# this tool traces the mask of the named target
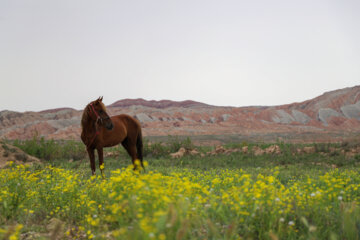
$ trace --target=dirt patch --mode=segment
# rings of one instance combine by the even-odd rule
[[[198,150],[194,149],[188,150],[190,149],[184,149],[186,148],[182,147],[177,151],[179,152],[171,153],[170,152],[170,157],[173,158],[180,158],[184,156],[185,155],[189,155],[193,156],[198,155],[200,154],[203,158],[204,154],[199,152]]]
[[[264,150],[257,146],[254,146],[252,149],[254,155],[256,156],[260,156],[264,154],[266,152]]]
[[[16,147],[3,142],[0,142],[0,168],[2,168],[6,166],[9,162],[12,162],[16,164],[31,164],[35,162],[41,162],[38,158],[31,156],[27,154],[20,149]]]
[[[273,154],[277,155],[281,154],[281,150],[279,146],[277,145],[272,145],[268,147],[264,149],[263,149],[257,146],[254,146],[252,149],[254,155],[256,156],[260,156],[266,154]]]
[[[240,149],[226,149],[222,146],[220,145],[215,147],[215,150],[212,151],[207,153],[207,155],[211,155],[212,156],[220,154],[230,155],[232,153],[236,152],[240,152]]]
[[[170,153],[171,158],[181,158],[186,155],[194,156],[198,155],[202,157],[208,156],[223,155],[229,155],[237,152],[245,154],[253,154],[254,156],[271,155],[279,155],[283,153],[279,145],[275,144],[263,149],[259,146],[254,146],[250,149],[248,146],[244,146],[241,148],[226,148],[221,145],[216,146],[214,150],[204,153],[199,152],[197,149],[188,150],[190,149],[180,148],[178,152]],[[301,148],[296,148],[292,150],[292,155],[313,154],[319,154],[323,156],[329,156],[344,155],[348,158],[352,158],[360,156],[360,146],[356,146],[351,148],[349,147],[345,149],[342,147],[324,147],[306,146]]]
[[[179,158],[183,157],[186,153],[187,152],[185,148],[181,147],[178,151],[179,152],[172,153],[170,154],[171,158]]]

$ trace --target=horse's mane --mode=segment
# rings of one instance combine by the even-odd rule
[[[81,120],[81,124],[83,131],[84,129],[84,128],[89,118],[89,114],[88,116],[89,111],[88,110],[89,104],[88,104],[83,111],[83,112]]]

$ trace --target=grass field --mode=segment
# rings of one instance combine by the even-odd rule
[[[166,146],[155,144],[145,149],[147,162],[146,173],[135,172],[128,167],[130,160],[120,148],[110,149],[119,152],[120,156],[105,159],[105,179],[101,179],[98,168],[96,177],[91,177],[88,159],[70,162],[66,159],[49,159],[42,164],[38,164],[28,167],[21,165],[12,165],[0,171],[0,237],[7,239],[257,239],[360,239],[360,156],[356,155],[350,157],[337,153],[326,153],[333,144],[316,145],[317,152],[310,154],[293,154],[299,145],[279,144],[283,153],[276,155],[269,154],[260,156],[238,152],[227,155],[205,156],[188,156],[178,159],[170,159],[167,154],[182,145],[194,147],[188,140],[181,140]],[[224,146],[228,148],[239,148],[245,144],[251,147],[256,144],[238,143]],[[211,150],[211,147],[202,147],[198,150],[204,152]],[[266,148],[268,144],[263,144],[259,147]],[[28,143],[16,143],[23,146]],[[59,144],[68,148],[68,144]],[[77,150],[75,156],[81,156]],[[344,148],[348,145],[337,145]],[[60,151],[53,147],[53,151]]]

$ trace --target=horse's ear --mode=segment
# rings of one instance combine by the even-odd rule
[[[103,97],[102,96],[97,99],[95,104],[99,104],[97,103],[102,102]]]

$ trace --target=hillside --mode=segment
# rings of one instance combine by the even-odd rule
[[[108,111],[110,115],[125,113],[136,117],[142,124],[144,136],[193,135],[227,135],[258,136],[260,141],[264,135],[276,137],[286,135],[290,139],[300,138],[304,135],[317,136],[317,141],[334,141],[360,132],[360,86],[331,91],[308,101],[278,106],[266,107],[219,107],[193,101],[187,101],[177,102],[168,100],[156,101],[149,101],[142,99],[126,99],[118,101],[107,106]],[[5,111],[0,112],[0,138],[15,139],[28,139],[37,134],[46,138],[61,139],[73,139],[78,140],[80,135],[80,121],[82,110],[68,108],[46,110],[39,112],[21,112]],[[315,139],[303,139],[311,141]]]

